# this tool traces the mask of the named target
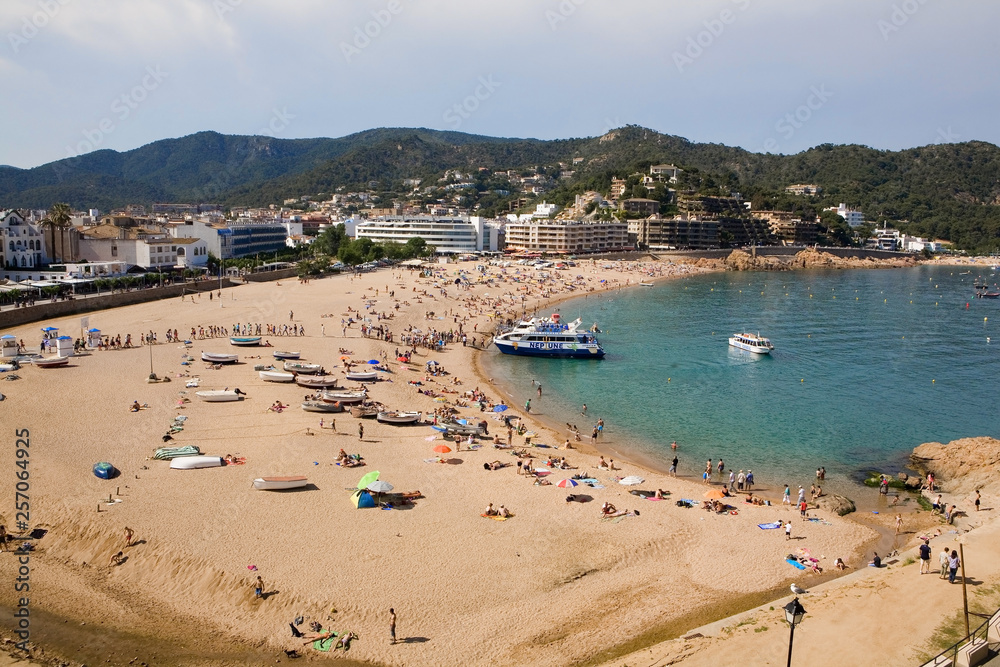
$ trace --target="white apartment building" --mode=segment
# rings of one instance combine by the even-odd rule
[[[506,249],[514,251],[541,252],[562,252],[567,253],[605,251],[621,249],[628,245],[628,225],[624,222],[594,222],[574,221],[535,220],[510,222],[506,227]]]
[[[478,216],[449,218],[444,218],[429,216],[387,216],[379,219],[358,222],[355,229],[355,238],[368,238],[377,243],[384,242],[392,242],[403,244],[416,237],[422,238],[427,244],[434,247],[438,254],[466,253],[481,251],[497,251],[499,243],[499,226]]]
[[[865,224],[865,218],[863,213],[858,210],[848,208],[846,204],[842,203],[837,207],[831,207],[823,210],[833,211],[845,220],[850,227],[858,227]]]
[[[111,226],[102,226],[89,233],[82,234],[79,243],[79,259],[91,262],[122,262],[148,269],[198,268],[206,266],[208,257],[208,248],[205,240],[194,238],[176,238],[163,234],[149,235],[116,228],[107,229]]]
[[[559,211],[560,207],[555,204],[545,202],[536,205],[536,209],[533,215],[534,218],[547,218]]]
[[[0,211],[0,241],[3,245],[0,249],[0,257],[3,261],[3,267],[10,269],[38,269],[49,260],[46,253],[44,234],[40,227],[25,220],[19,212],[14,210]]]

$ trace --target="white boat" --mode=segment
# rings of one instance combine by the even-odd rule
[[[241,397],[236,391],[230,390],[203,390],[203,391],[194,392],[199,398],[207,402],[225,402],[238,401]]]
[[[230,337],[230,344],[236,346],[259,346],[262,337],[257,336],[255,337]]]
[[[286,373],[278,371],[259,371],[259,375],[260,379],[269,382],[289,383],[295,381],[295,375],[291,373]]]
[[[319,412],[328,413],[343,412],[343,407],[337,403],[327,403],[320,401],[306,401],[301,404],[302,410],[310,412]]]
[[[538,319],[534,318],[520,322],[511,330],[494,337],[493,342],[502,353],[511,355],[549,357],[582,358],[602,358],[606,353],[593,333],[577,331],[582,322],[579,318],[568,324],[562,324],[559,314],[554,314],[549,318]]]
[[[317,389],[326,388],[332,388],[336,387],[339,380],[337,376],[330,375],[316,376],[301,376],[295,376],[294,382],[302,387]]]
[[[239,358],[239,354],[211,353],[202,351],[201,356],[202,361],[213,363],[233,363],[237,362]]]
[[[285,476],[283,477],[265,477],[254,479],[253,484],[254,488],[260,490],[285,490],[305,487],[308,483],[308,479],[303,476]]]
[[[377,414],[377,421],[384,423],[395,424],[411,424],[419,422],[423,412],[410,412],[388,411],[384,411]]]
[[[283,368],[286,372],[290,372],[298,374],[316,374],[323,368],[318,364],[305,364],[292,361],[287,361],[283,364]]]
[[[363,402],[367,396],[367,392],[363,391],[325,391],[321,393],[321,400],[330,403],[354,404]]]
[[[744,333],[734,333],[729,339],[729,345],[747,351],[758,354],[769,354],[774,348],[769,339],[762,337],[758,334]]]
[[[50,368],[63,366],[67,365],[69,361],[69,357],[61,356],[55,357],[41,359],[35,359],[32,363],[36,366],[42,368]]]
[[[298,360],[301,354],[300,352],[282,351],[275,350],[272,354],[274,359],[294,360]]]
[[[655,283],[647,282],[641,282],[640,281],[639,286],[646,287],[653,287]]]
[[[223,457],[199,455],[197,456],[185,456],[171,459],[170,466],[171,469],[195,469],[215,467],[221,467],[225,463]]]
[[[357,372],[348,372],[346,375],[346,379],[350,381],[363,382],[373,382],[377,381],[378,375],[376,371],[368,371],[364,372],[361,371]]]

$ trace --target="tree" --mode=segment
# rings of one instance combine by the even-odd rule
[[[48,218],[54,226],[60,230],[60,247],[61,251],[60,256],[60,260],[66,262],[65,253],[65,231],[71,227],[71,207],[65,203],[56,203],[48,211]]]

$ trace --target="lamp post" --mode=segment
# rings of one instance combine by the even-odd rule
[[[797,597],[783,608],[790,630],[789,646],[788,650],[787,667],[791,667],[791,660],[795,626],[800,623],[806,612],[799,602]]]

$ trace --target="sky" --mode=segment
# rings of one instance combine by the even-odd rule
[[[376,127],[423,127],[494,136],[550,139],[595,136],[631,123],[696,141],[737,145],[756,152],[792,154],[823,143],[856,143],[889,150],[978,139],[1000,145],[997,25],[1000,21],[1000,3],[990,0],[504,0],[4,0],[0,5],[0,82],[4,87],[0,163],[25,168],[99,149],[130,150],[154,141],[209,130],[230,134],[260,134],[283,138],[338,137]]]

